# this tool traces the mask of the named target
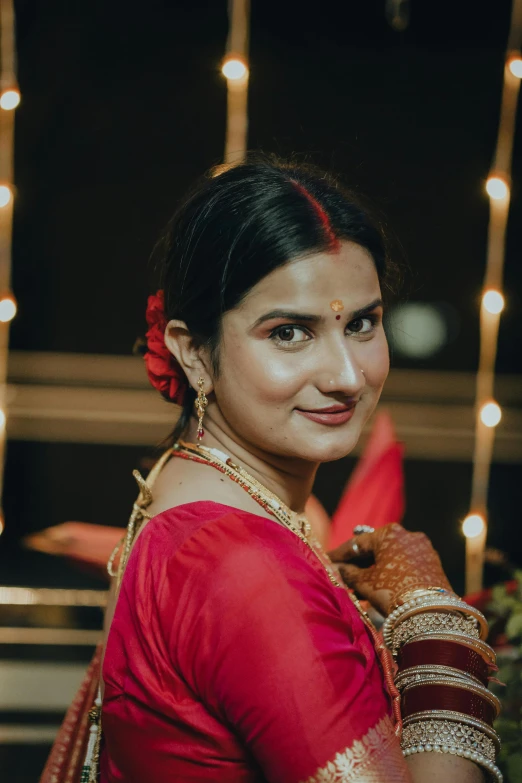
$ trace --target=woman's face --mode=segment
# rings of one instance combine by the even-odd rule
[[[239,306],[224,315],[219,358],[219,375],[213,379],[215,402],[236,439],[247,448],[252,445],[266,453],[317,462],[335,460],[348,454],[358,441],[363,427],[376,406],[389,369],[388,347],[382,323],[383,310],[379,282],[374,263],[368,252],[352,242],[343,242],[339,254],[319,253],[280,267],[259,282]]]

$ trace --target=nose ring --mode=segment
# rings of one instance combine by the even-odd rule
[[[364,377],[365,377],[364,369],[363,371],[361,368],[361,372]]]

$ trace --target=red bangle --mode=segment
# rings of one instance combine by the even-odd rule
[[[482,656],[478,653],[457,643],[438,640],[420,640],[409,642],[402,647],[398,655],[399,670],[402,671],[411,667],[421,665],[442,665],[461,670],[479,679],[486,686],[488,682],[488,665]]]
[[[459,712],[484,722],[491,726],[496,717],[495,707],[486,699],[477,694],[460,687],[455,687],[444,685],[435,685],[424,684],[406,688],[402,695],[401,704],[401,712],[404,719],[416,713],[428,710],[448,710],[454,712]]]

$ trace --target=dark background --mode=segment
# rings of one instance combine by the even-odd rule
[[[13,252],[13,288],[20,307],[10,333],[13,350],[127,354],[144,327],[144,309],[150,278],[149,253],[178,200],[194,178],[222,159],[227,90],[220,69],[227,33],[226,0],[174,2],[17,1],[19,74],[22,102],[16,114],[15,178],[17,186]],[[488,209],[484,186],[496,140],[511,2],[412,2],[410,28],[399,34],[386,23],[383,0],[306,3],[293,1],[252,0],[249,148],[302,156],[337,172],[350,186],[362,189],[383,209],[397,238],[396,253],[410,268],[403,297],[450,304],[458,314],[459,325],[454,340],[430,360],[393,359],[398,367],[475,371],[478,357],[478,304],[484,271]],[[0,565],[3,583],[72,585],[94,583],[64,563],[19,550],[15,542],[21,535],[71,518],[124,525],[135,493],[131,472],[145,454],[143,448],[12,442],[8,444],[5,498],[7,529],[0,543]],[[430,532],[458,589],[463,589],[463,543],[457,523],[468,510],[472,465],[406,460],[409,526]],[[519,121],[513,161],[513,186],[505,272],[507,307],[501,322],[497,371],[522,373],[521,264],[521,125]],[[522,494],[519,465],[493,465],[490,498],[490,541],[522,564],[522,539],[519,523]],[[335,505],[353,460],[322,468],[316,491],[330,511]]]

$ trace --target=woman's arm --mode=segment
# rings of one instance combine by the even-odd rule
[[[483,641],[487,634],[487,625],[484,617],[453,593],[442,568],[439,558],[425,534],[410,533],[398,525],[390,525],[375,532],[362,534],[330,553],[345,581],[387,617],[383,627],[384,641],[398,661],[398,673],[394,681],[401,694],[401,707],[404,724],[402,743],[414,780],[423,783],[455,779],[462,783],[482,783],[489,771],[498,781],[502,777],[493,764],[499,741],[491,727],[499,706],[498,699],[487,690],[488,676],[495,663],[494,652]]]
[[[466,783],[485,783],[485,774],[476,764],[471,761],[448,754],[424,753],[407,758],[407,763],[414,783]]]

